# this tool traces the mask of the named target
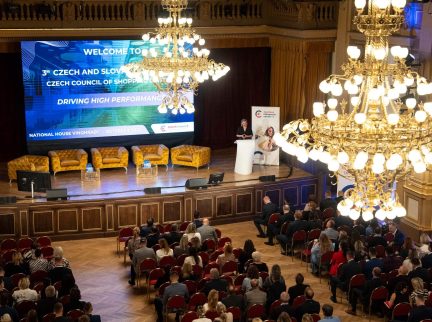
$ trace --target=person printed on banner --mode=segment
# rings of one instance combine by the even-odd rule
[[[274,137],[275,132],[274,127],[270,126],[268,126],[264,134],[261,139],[261,141],[258,145],[263,151],[270,152],[274,151],[278,149],[278,147],[274,141],[273,137]]]

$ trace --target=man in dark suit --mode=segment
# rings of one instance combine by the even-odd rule
[[[352,315],[356,315],[356,310],[357,300],[360,299],[363,303],[366,308],[369,303],[370,296],[373,290],[378,287],[382,286],[382,281],[380,277],[381,271],[380,267],[374,267],[372,271],[372,279],[368,280],[362,288],[354,288],[350,296],[349,301],[352,308],[345,311],[345,312]]]
[[[169,245],[170,245],[176,242],[180,242],[180,240],[183,234],[179,232],[178,227],[178,225],[174,223],[174,224],[171,225],[171,231],[167,233],[165,233],[162,237],[166,239]]]
[[[423,268],[428,269],[432,268],[432,246],[429,246],[429,251],[430,249],[431,253],[422,257],[421,261],[422,265]]]
[[[343,291],[347,291],[350,280],[354,275],[361,273],[361,267],[358,263],[354,261],[354,255],[352,251],[347,251],[346,256],[347,262],[342,265],[341,270],[340,276],[332,276],[330,280],[331,291],[332,295],[330,299],[335,303],[337,303],[336,296],[336,290],[339,286]]]
[[[167,303],[170,297],[177,295],[183,296],[187,302],[189,295],[186,285],[178,282],[179,276],[177,271],[174,270],[170,272],[170,278],[171,284],[167,287],[165,289],[163,294],[163,298],[156,297],[154,301],[155,308],[157,315],[157,322],[163,322],[163,310]]]
[[[152,218],[148,218],[147,221],[147,225],[144,225],[140,227],[140,235],[141,237],[145,237],[150,234],[154,223],[154,219]]]
[[[201,291],[207,295],[213,289],[220,291],[227,292],[228,286],[228,282],[224,279],[220,279],[220,277],[219,272],[217,268],[212,268],[210,271],[210,280],[205,283],[203,288]]]
[[[293,234],[297,231],[303,230],[307,231],[308,229],[308,222],[303,220],[302,219],[302,211],[298,210],[294,213],[295,221],[291,223],[290,224],[285,235],[280,234],[276,236],[276,238],[279,242],[282,249],[282,253],[285,254],[285,250],[287,246],[291,246]]]
[[[335,220],[335,227],[336,229],[342,226],[347,226],[352,228],[353,226],[353,221],[347,216],[343,216],[339,214],[335,217],[334,222]]]
[[[416,306],[410,311],[409,315],[408,322],[419,322],[426,319],[430,319],[432,316],[432,307],[429,307],[425,306],[425,299],[422,294],[417,294],[415,298],[415,300]]]
[[[398,246],[402,246],[404,242],[405,238],[404,234],[398,229],[395,222],[390,222],[388,226],[389,232],[390,232],[394,235],[394,239],[392,243],[392,245]]]
[[[285,312],[291,315],[293,314],[293,311],[289,303],[289,296],[287,292],[282,292],[280,296],[281,304],[270,311],[270,318],[275,321],[278,319],[279,315],[283,312]]]
[[[200,212],[197,210],[195,210],[193,215],[194,219],[193,222],[195,225],[197,229],[202,226],[202,220],[200,218]]]
[[[277,205],[273,204],[268,196],[266,196],[262,199],[264,204],[262,208],[262,214],[254,219],[254,224],[256,227],[259,233],[258,237],[263,238],[267,237],[266,236],[261,226],[262,225],[267,226],[268,221],[271,215],[272,214],[278,212],[278,208]]]
[[[38,316],[41,321],[46,314],[51,313],[53,312],[54,306],[57,301],[56,296],[56,292],[55,287],[51,285],[46,287],[45,292],[45,298],[41,298],[37,303],[37,312]]]
[[[365,264],[363,268],[363,272],[368,280],[372,278],[372,272],[373,268],[378,267],[382,269],[383,264],[383,260],[380,258],[376,258],[376,252],[375,247],[370,247],[369,250],[369,258],[370,258]]]
[[[413,278],[418,277],[422,279],[424,283],[425,282],[429,282],[430,278],[428,269],[422,267],[419,259],[417,258],[410,259],[413,266],[413,269],[408,275],[410,281]]]
[[[290,211],[289,205],[284,205],[283,211],[280,212],[280,215],[278,220],[274,223],[272,223],[268,224],[267,229],[267,233],[268,241],[264,243],[267,245],[274,245],[273,240],[274,237],[278,235],[280,231],[282,226],[285,222],[289,221],[291,222],[295,220],[293,214],[294,213]]]
[[[221,300],[221,301],[227,308],[232,307],[239,307],[241,311],[242,310],[244,309],[244,299],[242,295],[237,294],[234,287],[232,286],[229,287],[229,292],[228,296]]]
[[[63,315],[63,307],[62,303],[58,302],[54,305],[54,309],[55,317],[53,321],[58,322],[72,322],[72,320],[70,317],[64,316]]]
[[[372,236],[368,242],[368,247],[376,247],[377,245],[381,245],[385,247],[387,246],[387,242],[383,236],[382,237],[382,232],[380,227],[376,227],[374,231],[374,235]]]
[[[296,285],[292,286],[288,288],[289,299],[289,303],[291,306],[294,300],[297,296],[304,295],[305,291],[306,288],[310,286],[306,284],[304,284],[304,276],[300,273],[298,273],[295,279]]]
[[[313,299],[314,294],[313,290],[309,287],[307,287],[305,291],[305,295],[306,299],[305,302],[296,309],[295,314],[297,321],[301,321],[304,314],[319,314],[320,312],[320,303],[314,300]]]
[[[331,191],[327,190],[325,193],[325,199],[323,199],[320,203],[319,207],[321,211],[323,211],[328,208],[332,208],[334,209],[334,213],[336,213],[337,209],[337,203],[332,197]]]

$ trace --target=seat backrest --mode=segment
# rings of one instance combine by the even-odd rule
[[[272,214],[271,214],[270,218],[269,216],[268,224],[273,224],[279,220],[280,216],[278,213],[274,213]]]
[[[314,229],[310,231],[309,231],[307,235],[307,240],[310,241],[316,239],[318,239],[321,233],[321,230],[319,229]]]
[[[273,310],[281,305],[282,301],[280,300],[276,300],[271,304],[269,312],[273,312],[271,311]]]
[[[319,314],[313,313],[315,314],[311,314],[311,316],[313,320],[313,322],[319,322],[317,321],[321,320],[321,318]]]
[[[185,284],[188,290],[189,294],[194,294],[197,290],[197,282],[190,280],[187,280],[183,281],[183,284]]]
[[[0,247],[1,251],[3,252],[7,250],[12,250],[17,248],[17,243],[14,239],[8,238],[10,239],[6,239],[1,242]]]
[[[181,224],[179,228],[179,230],[183,232],[184,231],[185,231],[190,222],[188,221],[186,221],[182,223]]]
[[[69,316],[73,321],[77,321],[83,314],[84,316],[84,312],[82,310],[78,309],[74,309],[72,310],[68,312],[67,311],[67,316]]]
[[[234,280],[234,285],[237,286],[241,286],[246,276],[246,274],[239,274]]]
[[[18,249],[29,249],[31,248],[33,244],[33,240],[31,238],[27,237],[24,237],[19,239],[17,245]]]
[[[370,297],[370,301],[376,301],[380,300],[384,301],[387,299],[388,295],[388,291],[386,287],[382,286],[380,287],[378,287],[373,290]]]
[[[321,265],[329,263],[331,260],[334,252],[333,251],[329,251],[323,254],[322,255],[320,259],[320,263]]]
[[[149,258],[145,258],[140,264],[140,269],[141,271],[154,269],[155,268],[157,267],[157,263],[155,259]]]
[[[220,229],[216,228],[215,229],[216,233],[218,238],[221,238],[221,234],[222,234]]]
[[[377,245],[375,248],[376,252],[376,256],[377,258],[381,258],[385,257],[385,247],[382,245]]]
[[[40,248],[42,254],[44,258],[48,259],[52,257],[54,252],[54,250],[52,246],[45,246]]]
[[[410,304],[405,302],[400,302],[402,303],[398,303],[393,309],[392,314],[392,320],[406,320],[411,310],[412,309]]]
[[[168,224],[164,226],[164,232],[167,233],[167,232],[171,232],[172,229],[172,225],[170,224]]]
[[[163,276],[165,273],[166,272],[162,269],[160,268],[156,268],[152,270],[151,270],[148,277],[148,281],[156,280]]]
[[[177,263],[176,259],[174,257],[170,256],[165,256],[161,258],[159,262],[159,267],[164,267],[168,266],[171,267],[176,265]]]
[[[196,264],[192,266],[192,269],[193,273],[196,277],[196,278],[200,279],[202,277],[203,269],[200,265]]]
[[[204,266],[208,264],[209,260],[209,254],[207,252],[201,251],[198,254],[198,256],[200,256],[202,260],[202,263]]]
[[[12,285],[13,283],[14,287],[17,287],[19,282],[22,278],[26,277],[26,275],[22,273],[15,273],[17,274],[13,274],[11,277]]]
[[[253,304],[247,311],[247,318],[252,319],[257,317],[258,318],[262,317],[264,313],[264,306],[260,304]]]
[[[288,228],[290,224],[289,220],[288,222],[287,220],[284,224],[283,222],[280,232],[280,234],[285,235],[286,235]]]
[[[23,317],[27,315],[28,311],[33,310],[31,309],[36,309],[36,302],[25,300],[15,305],[15,309],[16,309],[20,317]]]
[[[295,297],[293,301],[292,308],[295,309],[297,308],[304,303],[306,299],[305,295],[300,295],[296,297]]]
[[[166,308],[167,310],[174,309],[181,309],[185,307],[185,299],[184,297],[179,295],[176,295],[169,298],[166,304]]]
[[[225,252],[221,249],[220,249],[218,250],[217,250],[210,254],[209,259],[210,262],[213,262],[217,260],[218,256],[224,253]]]
[[[241,318],[241,311],[239,307],[229,307],[228,309],[227,307],[227,312],[231,312],[233,316],[233,320],[235,320],[239,321]]]
[[[307,236],[306,232],[304,230],[300,230],[295,232],[294,233],[292,237],[293,242],[304,242],[306,240]]]
[[[38,282],[43,281],[47,276],[48,278],[48,272],[41,270],[40,270],[33,272],[30,276],[30,281],[32,285]]]
[[[215,319],[219,317],[219,315],[217,311],[213,311],[209,310],[205,312],[205,317],[213,321]]]
[[[229,242],[230,244],[232,241],[230,237],[222,237],[224,238],[220,238],[218,241],[218,248],[220,248],[224,247],[225,243]]]
[[[51,245],[51,241],[50,237],[46,236],[41,236],[36,239],[36,242],[39,246],[40,247],[50,246]]]
[[[233,274],[237,272],[238,270],[238,266],[237,262],[233,261],[228,261],[224,263],[221,269],[221,273],[224,274],[229,273]]]
[[[330,208],[332,207],[324,209],[322,214],[323,218],[324,219],[331,218],[329,217],[334,217],[334,208]]]
[[[55,313],[49,313],[45,315],[44,314],[42,321],[43,322],[50,322],[54,321],[56,316]]]
[[[205,249],[207,249],[207,251],[214,251],[216,248],[216,242],[212,239],[206,239],[203,244],[204,246],[205,244]]]
[[[198,306],[203,305],[207,302],[207,298],[205,294],[201,292],[196,292],[198,293],[195,293],[191,296],[188,305],[189,303],[189,307],[193,306],[194,307]]]
[[[204,271],[205,274],[209,274],[211,269],[213,268],[217,268],[219,271],[219,264],[218,264],[214,262],[210,262],[209,264],[205,266]]]
[[[199,318],[199,316],[197,312],[193,311],[190,311],[186,313],[182,316],[181,322],[192,322],[194,320]]]
[[[350,288],[361,287],[365,284],[366,280],[365,275],[363,274],[357,274],[353,276],[352,276],[350,280],[349,286]]]
[[[240,258],[239,257],[243,251],[243,249],[239,248],[234,248],[233,251],[234,254],[236,259]]]
[[[384,235],[384,239],[389,243],[393,241],[394,240],[394,236],[393,233],[389,232]]]

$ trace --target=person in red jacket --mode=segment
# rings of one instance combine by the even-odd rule
[[[346,252],[349,248],[348,244],[344,239],[339,245],[339,250],[333,254],[332,258],[330,262],[331,266],[330,265],[330,270],[329,272],[330,276],[337,276],[337,273],[339,265],[345,263],[346,261]]]

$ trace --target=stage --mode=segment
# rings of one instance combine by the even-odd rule
[[[292,169],[283,163],[279,166],[266,166],[254,165],[252,175],[239,175],[234,173],[235,149],[212,150],[212,161],[209,169],[205,167],[198,170],[194,168],[175,166],[167,169],[163,166],[158,168],[158,175],[154,178],[138,178],[135,167],[131,162],[127,172],[123,169],[102,169],[99,182],[82,182],[80,171],[58,173],[52,177],[52,188],[67,188],[68,200],[47,201],[44,194],[36,193],[39,198],[33,199],[29,198],[30,192],[18,192],[16,181],[11,184],[4,178],[0,183],[0,195],[17,196],[17,203],[0,205],[0,238],[27,236],[49,235],[57,239],[83,238],[112,235],[122,227],[144,224],[150,216],[160,223],[178,222],[192,219],[193,211],[198,210],[204,216],[211,217],[213,222],[218,223],[246,220],[261,211],[263,195],[269,195],[273,202],[281,205],[285,198],[294,207],[300,207],[306,203],[309,194],[317,194],[318,188],[317,178],[299,169]],[[185,180],[193,178],[208,178],[210,173],[225,172],[223,184],[200,190],[185,189]],[[276,175],[276,182],[259,182],[258,177],[268,175]],[[161,187],[161,194],[144,194],[144,188]]]

